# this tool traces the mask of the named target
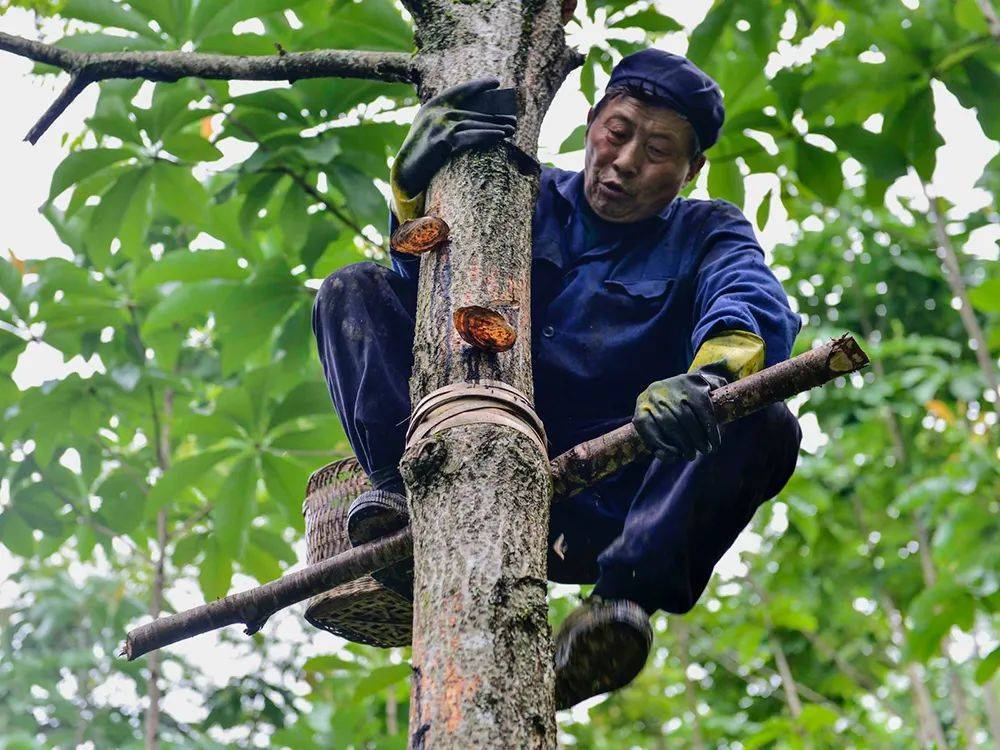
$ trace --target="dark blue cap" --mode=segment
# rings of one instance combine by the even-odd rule
[[[646,49],[624,57],[613,69],[607,88],[624,84],[635,85],[660,100],[690,122],[696,134],[700,151],[706,150],[718,140],[725,114],[721,90],[714,80],[685,57],[656,49]]]

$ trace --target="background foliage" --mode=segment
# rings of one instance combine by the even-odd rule
[[[670,17],[670,5],[617,0],[582,4],[567,31],[602,28],[580,75],[580,89],[593,102],[599,80],[623,54],[676,35],[689,36],[687,54],[717,79],[726,93],[726,134],[710,152],[707,192],[741,205],[758,227],[787,218],[795,230],[772,260],[805,323],[798,350],[848,329],[866,340],[875,368],[800,401],[800,418],[815,418],[828,442],[804,455],[783,496],[759,512],[740,576],[714,582],[694,613],[658,619],[654,659],[636,685],[588,710],[560,715],[562,740],[582,747],[885,748],[995,746],[1000,737],[997,685],[998,527],[995,363],[1000,341],[1000,279],[995,265],[960,250],[973,231],[996,220],[994,205],[958,215],[945,200],[922,194],[937,165],[934,81],[975,111],[985,135],[1000,140],[1000,51],[987,0],[720,0],[692,32]],[[0,260],[0,476],[0,543],[19,560],[14,601],[0,613],[0,748],[142,746],[151,660],[129,664],[113,656],[127,626],[195,584],[207,600],[226,594],[236,573],[266,581],[296,562],[303,490],[309,471],[349,450],[329,403],[311,338],[309,315],[316,281],[342,265],[383,254],[387,164],[407,129],[379,114],[416,103],[411,86],[360,81],[314,80],[239,95],[225,83],[186,80],[173,84],[106,82],[84,130],[68,141],[43,210],[74,259]],[[407,653],[380,653],[308,633],[279,648],[274,629],[252,639],[228,632],[220,638],[248,667],[225,685],[211,679],[218,666],[167,649],[157,666],[165,693],[159,735],[163,747],[405,747]],[[389,0],[129,0],[5,1],[66,22],[57,44],[77,50],[178,49],[247,54],[329,47],[410,51],[411,24]],[[29,341],[43,341],[66,355],[99,356],[103,371],[19,390],[9,377]],[[578,600],[562,586],[552,598],[554,623]],[[782,65],[776,53],[808,48],[819,47],[808,61]],[[990,164],[979,184],[995,195],[998,173]],[[582,125],[565,140],[564,152],[582,148]],[[899,198],[902,183],[919,187],[916,199]],[[224,145],[245,156],[223,159]]]

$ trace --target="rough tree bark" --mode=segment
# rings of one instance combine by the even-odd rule
[[[483,747],[547,748],[555,746],[552,657],[546,608],[545,548],[550,488],[547,459],[528,437],[506,426],[477,424],[450,428],[410,447],[401,466],[409,493],[415,560],[415,587],[410,728],[410,747],[460,748]],[[428,190],[427,211],[450,224],[450,242],[422,259],[410,398],[415,406],[428,393],[448,384],[485,378],[506,382],[531,398],[530,309],[531,218],[537,191],[537,174],[521,174],[502,148],[462,154],[436,175]],[[421,53],[435,62],[425,67],[420,93],[423,100],[445,88],[478,77],[494,75],[517,90],[519,119],[514,141],[525,153],[535,154],[542,119],[566,73],[581,61],[565,44],[558,2],[496,0],[476,3],[410,3]],[[518,332],[516,345],[505,353],[489,354],[467,347],[453,328],[452,315],[459,306],[480,304],[501,312]]]

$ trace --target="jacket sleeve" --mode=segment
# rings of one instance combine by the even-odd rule
[[[751,225],[736,206],[723,201],[716,201],[705,222],[701,247],[701,260],[696,274],[693,307],[692,351],[698,352],[705,340],[724,331],[747,331],[763,339],[765,346],[765,365],[769,366],[788,358],[801,325],[800,319],[790,308],[787,296],[779,281],[765,263],[764,253],[756,239]]]
[[[409,282],[413,284],[417,284],[419,277],[420,260],[419,256],[410,255],[390,250],[390,255],[393,269],[401,276]],[[389,236],[390,238],[398,227],[400,222],[390,206],[389,217]]]

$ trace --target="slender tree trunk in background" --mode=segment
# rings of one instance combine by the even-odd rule
[[[159,746],[160,700],[160,693],[158,681],[160,676],[160,651],[154,651],[149,655],[148,664],[148,704],[145,721],[145,750],[157,750]],[[155,564],[150,609],[150,615],[155,620],[161,614],[165,579],[164,572],[166,537],[166,510],[160,510],[157,515],[157,536],[158,556]]]
[[[161,694],[158,681],[160,676],[160,651],[154,651],[149,658],[148,697],[149,701],[145,719],[145,750],[159,750],[160,705]],[[171,459],[170,444],[169,419],[172,415],[173,399],[173,390],[167,389],[164,393],[163,411],[161,415],[157,405],[154,390],[150,387],[149,392],[157,460],[160,470],[165,471],[169,468]],[[169,538],[167,527],[167,509],[161,509],[157,515],[157,555],[155,559],[153,583],[151,595],[150,615],[155,621],[162,611],[165,586],[165,564],[166,548]]]
[[[965,283],[962,277],[958,257],[950,238],[947,234],[943,216],[941,199],[932,197],[928,194],[927,185],[923,184],[924,193],[927,197],[930,208],[929,214],[935,231],[939,254],[944,264],[945,276],[953,295],[959,300],[960,306],[958,311],[969,338],[975,344],[974,353],[987,384],[995,394],[998,388],[998,382],[995,364],[991,357],[988,343],[969,300]]]
[[[934,707],[933,700],[925,682],[919,665],[911,661],[905,664],[904,668],[910,683],[911,696],[920,727],[918,735],[924,747],[930,750],[948,750],[948,744],[939,718]],[[888,620],[892,634],[892,642],[901,648],[906,644],[906,634],[903,625],[903,616],[891,595],[879,585],[875,592]],[[870,538],[871,529],[865,520],[860,502],[856,495],[852,495],[852,503],[856,524],[866,540]]]
[[[684,673],[684,680],[685,696],[688,709],[692,716],[691,722],[692,738],[691,747],[695,750],[706,750],[706,745],[701,729],[699,715],[697,709],[697,686],[687,673],[691,665],[690,650],[690,629],[687,623],[680,617],[674,617],[671,622],[671,628],[677,632],[677,641],[678,653]]]
[[[397,715],[398,707],[395,686],[391,684],[386,690],[386,718],[387,734],[394,737],[399,731]]]
[[[459,748],[487,747],[550,748],[555,746],[552,654],[547,620],[545,553],[550,485],[548,461],[528,437],[506,426],[475,424],[446,429],[412,446],[400,464],[408,489],[414,545],[415,579],[410,736],[410,747]],[[449,243],[422,258],[410,393],[414,406],[428,393],[448,384],[484,378],[504,381],[532,398],[530,350],[530,295],[531,219],[537,191],[537,174],[524,175],[516,169],[504,147],[460,154],[435,176],[428,190],[426,211],[450,224]],[[422,101],[450,85],[495,74],[504,86],[517,87],[519,118],[515,144],[534,155],[542,118],[566,73],[580,62],[578,54],[566,49],[558,2],[502,0],[490,3],[408,2],[423,63]],[[519,334],[513,349],[497,355],[470,349],[458,336],[451,321],[454,309],[475,303],[500,311]]]
[[[998,700],[998,691],[1000,691],[1000,687],[995,676],[984,684],[982,689],[984,705],[989,727],[991,737],[995,746],[1000,745],[1000,700]]]
[[[950,689],[949,693],[958,724],[961,728],[967,747],[975,747],[975,736],[978,729],[978,723],[975,717],[969,710],[965,691],[960,674],[950,655],[949,647],[951,640],[950,635],[942,639],[941,652],[946,661]],[[951,264],[945,263],[953,293],[959,296],[957,289],[961,292],[962,309],[968,311],[974,325],[979,328],[964,291],[964,285],[958,272],[957,260],[944,229],[940,214],[936,211],[934,199],[930,199],[932,208],[931,212],[942,248],[947,245],[946,255],[950,254]],[[930,588],[936,584],[938,575],[930,550],[931,534],[922,518],[915,516],[914,522],[919,550],[919,560],[925,587]],[[883,406],[882,415],[891,439],[896,465],[904,471],[909,459],[901,428],[895,415],[889,408]],[[872,327],[866,314],[862,311],[860,318],[863,334],[867,342],[872,343]],[[872,363],[877,378],[885,378],[885,370],[881,361],[877,356]],[[989,369],[983,371],[987,378],[992,371],[992,363]]]

